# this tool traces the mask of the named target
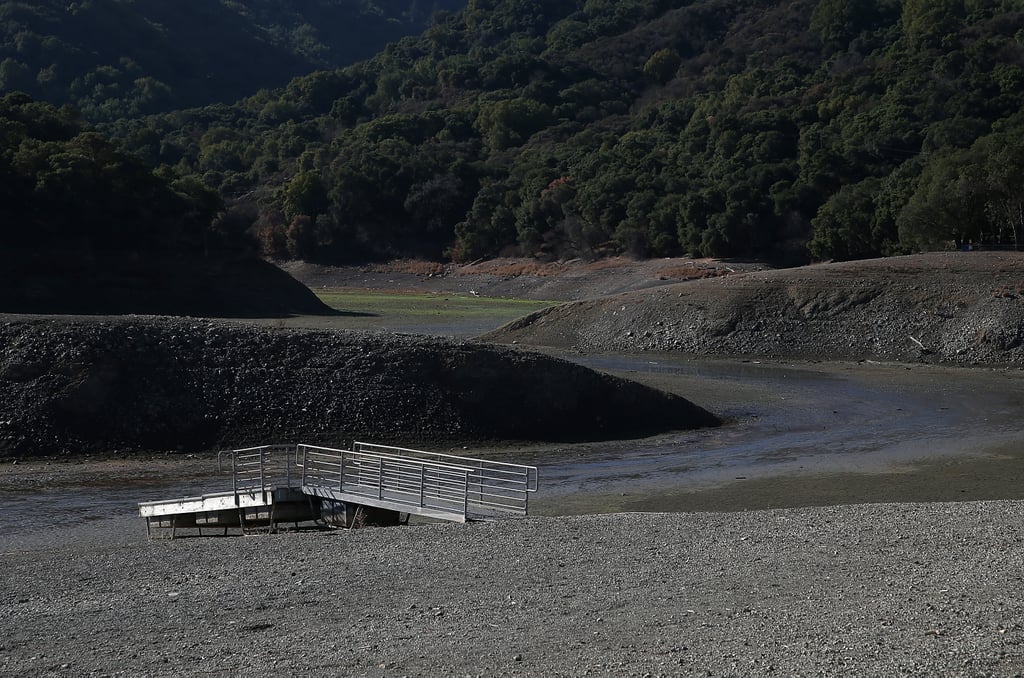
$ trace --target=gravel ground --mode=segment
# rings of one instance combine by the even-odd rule
[[[1018,675],[1024,668],[1024,549],[1024,505],[1018,501],[944,504],[887,504],[715,514],[620,514],[563,518],[532,518],[488,524],[444,525],[146,542],[140,520],[95,526],[71,537],[60,532],[0,546],[0,675],[350,675],[365,676],[508,675],[885,675],[949,676]]]

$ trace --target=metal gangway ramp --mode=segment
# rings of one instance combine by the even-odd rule
[[[538,489],[538,471],[536,467],[360,442],[356,441],[350,451],[304,444],[298,444],[296,454],[301,474],[302,493],[336,502],[384,509],[457,522],[492,519],[503,515],[527,515],[529,495]]]

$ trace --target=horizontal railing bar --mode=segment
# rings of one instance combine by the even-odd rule
[[[386,492],[382,497],[374,490],[368,491],[345,491],[344,494],[348,495],[361,496],[394,501],[406,497],[417,499],[416,505],[428,508],[441,508],[450,509],[456,507],[461,508],[465,504],[463,496],[459,495],[447,497],[434,497],[426,498],[421,505],[418,501],[418,493],[406,492]]]
[[[380,459],[384,459],[413,466],[428,466],[433,468],[448,469],[470,472],[475,471],[473,468],[432,461],[413,459],[398,456],[359,452],[346,452],[346,462],[352,461],[356,462],[364,460],[369,461],[374,461]],[[349,456],[354,456],[355,458],[350,460]]]
[[[476,494],[494,494],[500,496],[504,496],[523,495],[527,494],[526,489],[521,486],[516,488],[510,487],[499,487],[493,486],[468,484],[467,491]]]
[[[472,467],[482,475],[495,478],[500,478],[507,477],[511,478],[526,477],[528,474],[523,470],[518,469],[514,470],[504,469],[499,469],[484,467]]]
[[[385,473],[383,475],[368,471],[361,473],[346,473],[345,477],[352,477],[356,479],[381,478],[389,482],[419,482],[419,476],[401,476]],[[434,476],[436,477],[424,477],[424,481],[432,484],[456,486],[461,488],[466,486],[462,478],[454,477]]]
[[[524,493],[513,495],[506,495],[490,493],[484,493],[472,491],[469,493],[471,501],[477,501],[481,502],[488,501],[502,501],[523,502],[527,501],[527,495]]]
[[[525,505],[520,504],[516,505],[496,504],[481,504],[469,502],[468,508],[482,512],[490,511],[499,512],[519,513],[526,508]]]
[[[339,458],[344,453],[345,464],[356,464],[361,462],[368,463],[374,462],[379,459],[384,459],[406,464],[417,467],[425,465],[436,468],[451,469],[462,471],[475,471],[476,469],[470,467],[454,465],[441,462],[436,462],[392,455],[351,451],[340,451],[339,449],[338,454]],[[331,449],[329,448],[318,448],[321,449]]]
[[[315,470],[317,471],[338,473],[342,467],[341,464],[322,464],[310,465],[308,464],[304,466],[300,465],[300,468],[305,468],[309,471]]]
[[[425,478],[424,482],[431,485],[450,486],[464,488],[465,484],[461,479],[453,478]],[[386,474],[382,476],[374,474],[372,478],[382,478],[384,482],[395,483],[401,483],[405,482],[419,484],[420,481],[418,477],[388,475]],[[363,474],[367,478],[371,477],[371,474]]]
[[[474,464],[484,464],[490,466],[500,466],[516,468],[536,468],[518,464],[466,457],[462,456],[439,453],[392,446],[381,445],[372,443],[367,443],[356,441],[353,446],[361,446],[407,452],[419,455],[424,455],[442,458],[454,459],[471,462]]]
[[[307,460],[298,462],[299,468],[306,469],[307,473],[311,471],[318,471],[334,473],[338,473],[343,468],[343,464],[338,460],[331,461],[323,460]]]
[[[525,483],[505,483],[481,482],[474,478],[471,478],[469,483],[471,488],[489,488],[497,490],[503,490],[526,491]]]
[[[525,495],[521,497],[512,497],[492,495],[482,495],[471,493],[469,501],[475,503],[487,504],[488,503],[499,503],[503,504],[516,503],[524,503],[526,499]]]
[[[468,474],[472,474],[474,470],[464,468],[433,465],[429,463],[422,463],[405,461],[386,458],[382,458],[380,461],[363,464],[364,465],[375,468],[382,464],[385,469],[395,472],[409,472],[414,470],[418,472],[421,469],[428,473],[436,475],[442,475],[454,477],[464,477]],[[360,466],[360,463],[353,463],[352,466]]]
[[[527,493],[523,492],[515,493],[501,493],[483,492],[471,489],[469,492],[471,499],[482,501],[486,499],[490,499],[506,501],[521,501],[525,502],[527,499]]]

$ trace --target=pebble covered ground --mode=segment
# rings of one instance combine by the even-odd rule
[[[141,519],[107,521],[72,535],[60,530],[0,546],[0,675],[125,675],[579,676],[784,675],[827,676],[1013,676],[1024,670],[1024,504],[1017,502],[968,502],[940,504],[884,504],[732,513],[636,514],[519,519],[487,524],[431,524],[394,528],[147,541]]]

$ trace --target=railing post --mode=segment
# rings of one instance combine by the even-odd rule
[[[468,515],[468,511],[469,495],[468,488],[470,471],[466,470],[464,473],[464,496],[463,515],[464,519]]]
[[[424,506],[424,496],[425,474],[425,466],[421,464],[420,466],[419,483],[419,506],[422,507]]]
[[[265,491],[266,488],[265,483],[265,460],[266,448],[261,448],[259,452],[259,462],[260,484],[261,491]]]
[[[307,470],[308,452],[306,446],[297,446],[296,453],[297,459],[299,450],[301,447],[301,485],[304,487],[307,483]]]
[[[236,455],[234,451],[231,452],[232,476],[232,491],[235,497],[236,503],[237,504],[238,489],[237,486],[237,476]]]
[[[383,498],[384,470],[384,461],[382,457],[378,457],[378,500]]]
[[[286,485],[291,488],[291,462],[293,454],[291,450],[287,447],[282,450],[285,456],[285,465]]]
[[[340,456],[339,471],[338,486],[339,492],[344,491],[345,460],[345,452],[346,451],[342,450]]]

